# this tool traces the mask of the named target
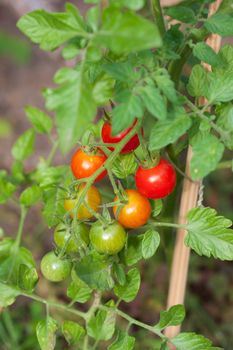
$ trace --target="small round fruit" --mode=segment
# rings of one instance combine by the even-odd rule
[[[82,149],[78,149],[74,154],[71,161],[71,169],[73,173],[73,174],[77,179],[81,179],[90,177],[92,175],[103,165],[107,158],[105,154],[99,149],[94,153],[92,152],[90,153],[86,152]],[[99,181],[104,177],[106,176],[107,172],[105,169],[95,180],[95,182]]]
[[[137,228],[143,226],[148,220],[150,216],[151,212],[151,206],[149,201],[146,197],[141,194],[136,190],[132,189],[125,190],[128,198],[128,202],[119,210],[119,214],[117,211],[118,206],[113,206],[113,211],[116,218],[120,224],[127,228]],[[114,200],[115,202],[119,200],[117,196]]]
[[[90,240],[94,248],[97,252],[112,255],[116,254],[122,250],[126,242],[126,233],[123,227],[117,222],[112,223],[105,227],[100,221],[97,221],[97,222],[93,224],[90,230]]]
[[[51,251],[44,256],[41,261],[41,269],[42,273],[47,280],[54,282],[58,282],[62,281],[67,278],[70,274],[71,270],[71,264],[69,261],[60,259],[53,251]]]
[[[84,241],[87,245],[89,242],[89,231],[86,225],[81,223],[77,225],[77,226],[74,233],[73,233],[71,239],[70,236],[71,236],[70,229],[65,225],[61,223],[57,226],[55,231],[54,234],[54,240],[58,248],[62,249],[65,245],[67,240],[69,239],[69,241],[66,248],[66,252],[69,253],[76,253],[82,245],[82,241]],[[80,234],[81,240],[79,237]]]
[[[158,199],[163,198],[170,194],[173,190],[176,184],[176,173],[173,167],[168,161],[164,159],[160,159],[160,162],[155,166],[151,168],[144,168],[141,166],[137,169],[135,177],[136,186],[139,192],[148,198],[153,199]]]
[[[103,142],[106,143],[118,143],[123,139],[124,139],[127,134],[131,131],[135,124],[136,124],[137,120],[136,119],[132,126],[122,131],[113,137],[112,132],[112,128],[111,123],[107,122],[104,123],[101,133]],[[129,140],[123,148],[120,153],[125,154],[133,151],[138,147],[140,143],[138,135],[136,134]],[[111,151],[115,149],[112,147],[108,147]]]
[[[98,190],[95,186],[91,186],[88,190],[84,200],[95,212],[97,212],[101,203],[101,196]],[[74,216],[74,212],[76,204],[85,186],[85,184],[81,184],[78,188],[77,195],[77,197],[73,199],[71,198],[69,199],[65,199],[64,203],[64,207],[67,212],[69,212],[70,216],[73,218]],[[77,218],[80,220],[84,220],[89,219],[93,216],[91,212],[87,209],[83,203],[79,206],[79,208],[77,212]]]

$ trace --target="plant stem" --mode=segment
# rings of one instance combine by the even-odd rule
[[[218,164],[217,169],[231,169],[233,165],[233,164],[232,160],[227,160],[229,161],[224,161]]]
[[[131,325],[133,324],[145,329],[155,334],[161,338],[163,339],[167,339],[161,332],[154,327],[139,321],[133,318],[127,314],[120,310],[116,308],[117,309],[112,309],[103,305],[102,304],[99,308],[106,311],[113,311],[118,315],[128,321]]]
[[[112,172],[110,168],[110,167],[107,168],[109,179],[113,188],[115,195],[119,195],[120,192],[117,186]]]
[[[27,208],[25,206],[21,206],[21,212],[19,225],[17,233],[15,243],[15,247],[17,251],[18,249],[19,248],[22,236],[24,223],[26,218],[27,212]]]
[[[86,319],[86,313],[84,313],[73,308],[71,308],[67,305],[65,304],[48,301],[34,294],[31,294],[23,292],[22,291],[21,295],[31,299],[49,306],[50,307],[54,307],[58,309],[64,310],[75,315],[80,317],[84,319]]]
[[[157,24],[161,35],[163,37],[166,32],[165,23],[164,24],[164,19],[161,7],[160,0],[151,0],[151,4],[153,13]]]
[[[51,150],[49,154],[46,162],[46,163],[48,167],[51,163],[55,155],[58,148],[59,143],[58,140],[54,140],[56,141],[53,141],[53,145]]]
[[[147,224],[151,226],[165,227],[180,228],[186,228],[186,225],[175,224],[173,223],[160,222],[156,222],[152,221],[154,222],[150,222]]]

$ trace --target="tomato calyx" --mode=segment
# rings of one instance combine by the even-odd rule
[[[148,149],[147,151],[147,157],[144,158],[144,160],[140,160],[139,162],[140,166],[144,169],[149,169],[155,167],[159,164],[161,157],[159,152],[155,152],[151,153]]]

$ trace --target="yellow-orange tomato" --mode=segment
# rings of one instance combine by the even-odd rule
[[[97,212],[101,203],[101,196],[98,190],[95,186],[91,186],[88,190],[84,200],[79,207],[77,211],[77,218],[80,220],[90,219],[93,215],[92,214],[85,206],[83,202],[85,201],[88,205],[92,209]],[[77,197],[73,199],[65,199],[64,203],[64,207],[66,211],[68,211],[71,217],[73,218],[75,214],[75,207],[85,186],[85,184],[81,184],[78,188],[77,195]]]
[[[120,210],[117,217],[117,210],[118,206],[113,206],[113,211],[116,218],[121,225],[127,228],[137,228],[144,225],[148,220],[150,216],[151,212],[151,206],[149,201],[146,197],[142,195],[136,190],[132,189],[128,189],[126,192],[128,198],[128,202]],[[114,200],[115,202],[119,200],[117,196]]]

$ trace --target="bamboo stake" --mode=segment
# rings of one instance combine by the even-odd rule
[[[176,239],[171,272],[167,306],[168,308],[177,304],[184,304],[186,286],[187,282],[188,269],[189,265],[190,249],[184,245],[184,239],[187,232],[183,229],[178,229]],[[178,221],[179,224],[185,224],[188,211],[197,206],[199,188],[200,190],[201,181],[190,181],[188,177],[190,177],[190,163],[192,156],[192,149],[189,145],[186,161],[186,168],[185,172],[187,176],[184,180]],[[207,39],[206,43],[217,52],[219,51],[221,43],[221,37],[214,34]],[[165,335],[170,338],[176,336],[180,331],[180,326],[175,326],[169,327],[165,330]],[[217,0],[209,6],[209,16],[215,13],[220,5],[222,0]],[[210,66],[206,64],[202,64],[208,71],[212,70]],[[206,102],[206,101],[203,97],[199,101],[200,106]]]

